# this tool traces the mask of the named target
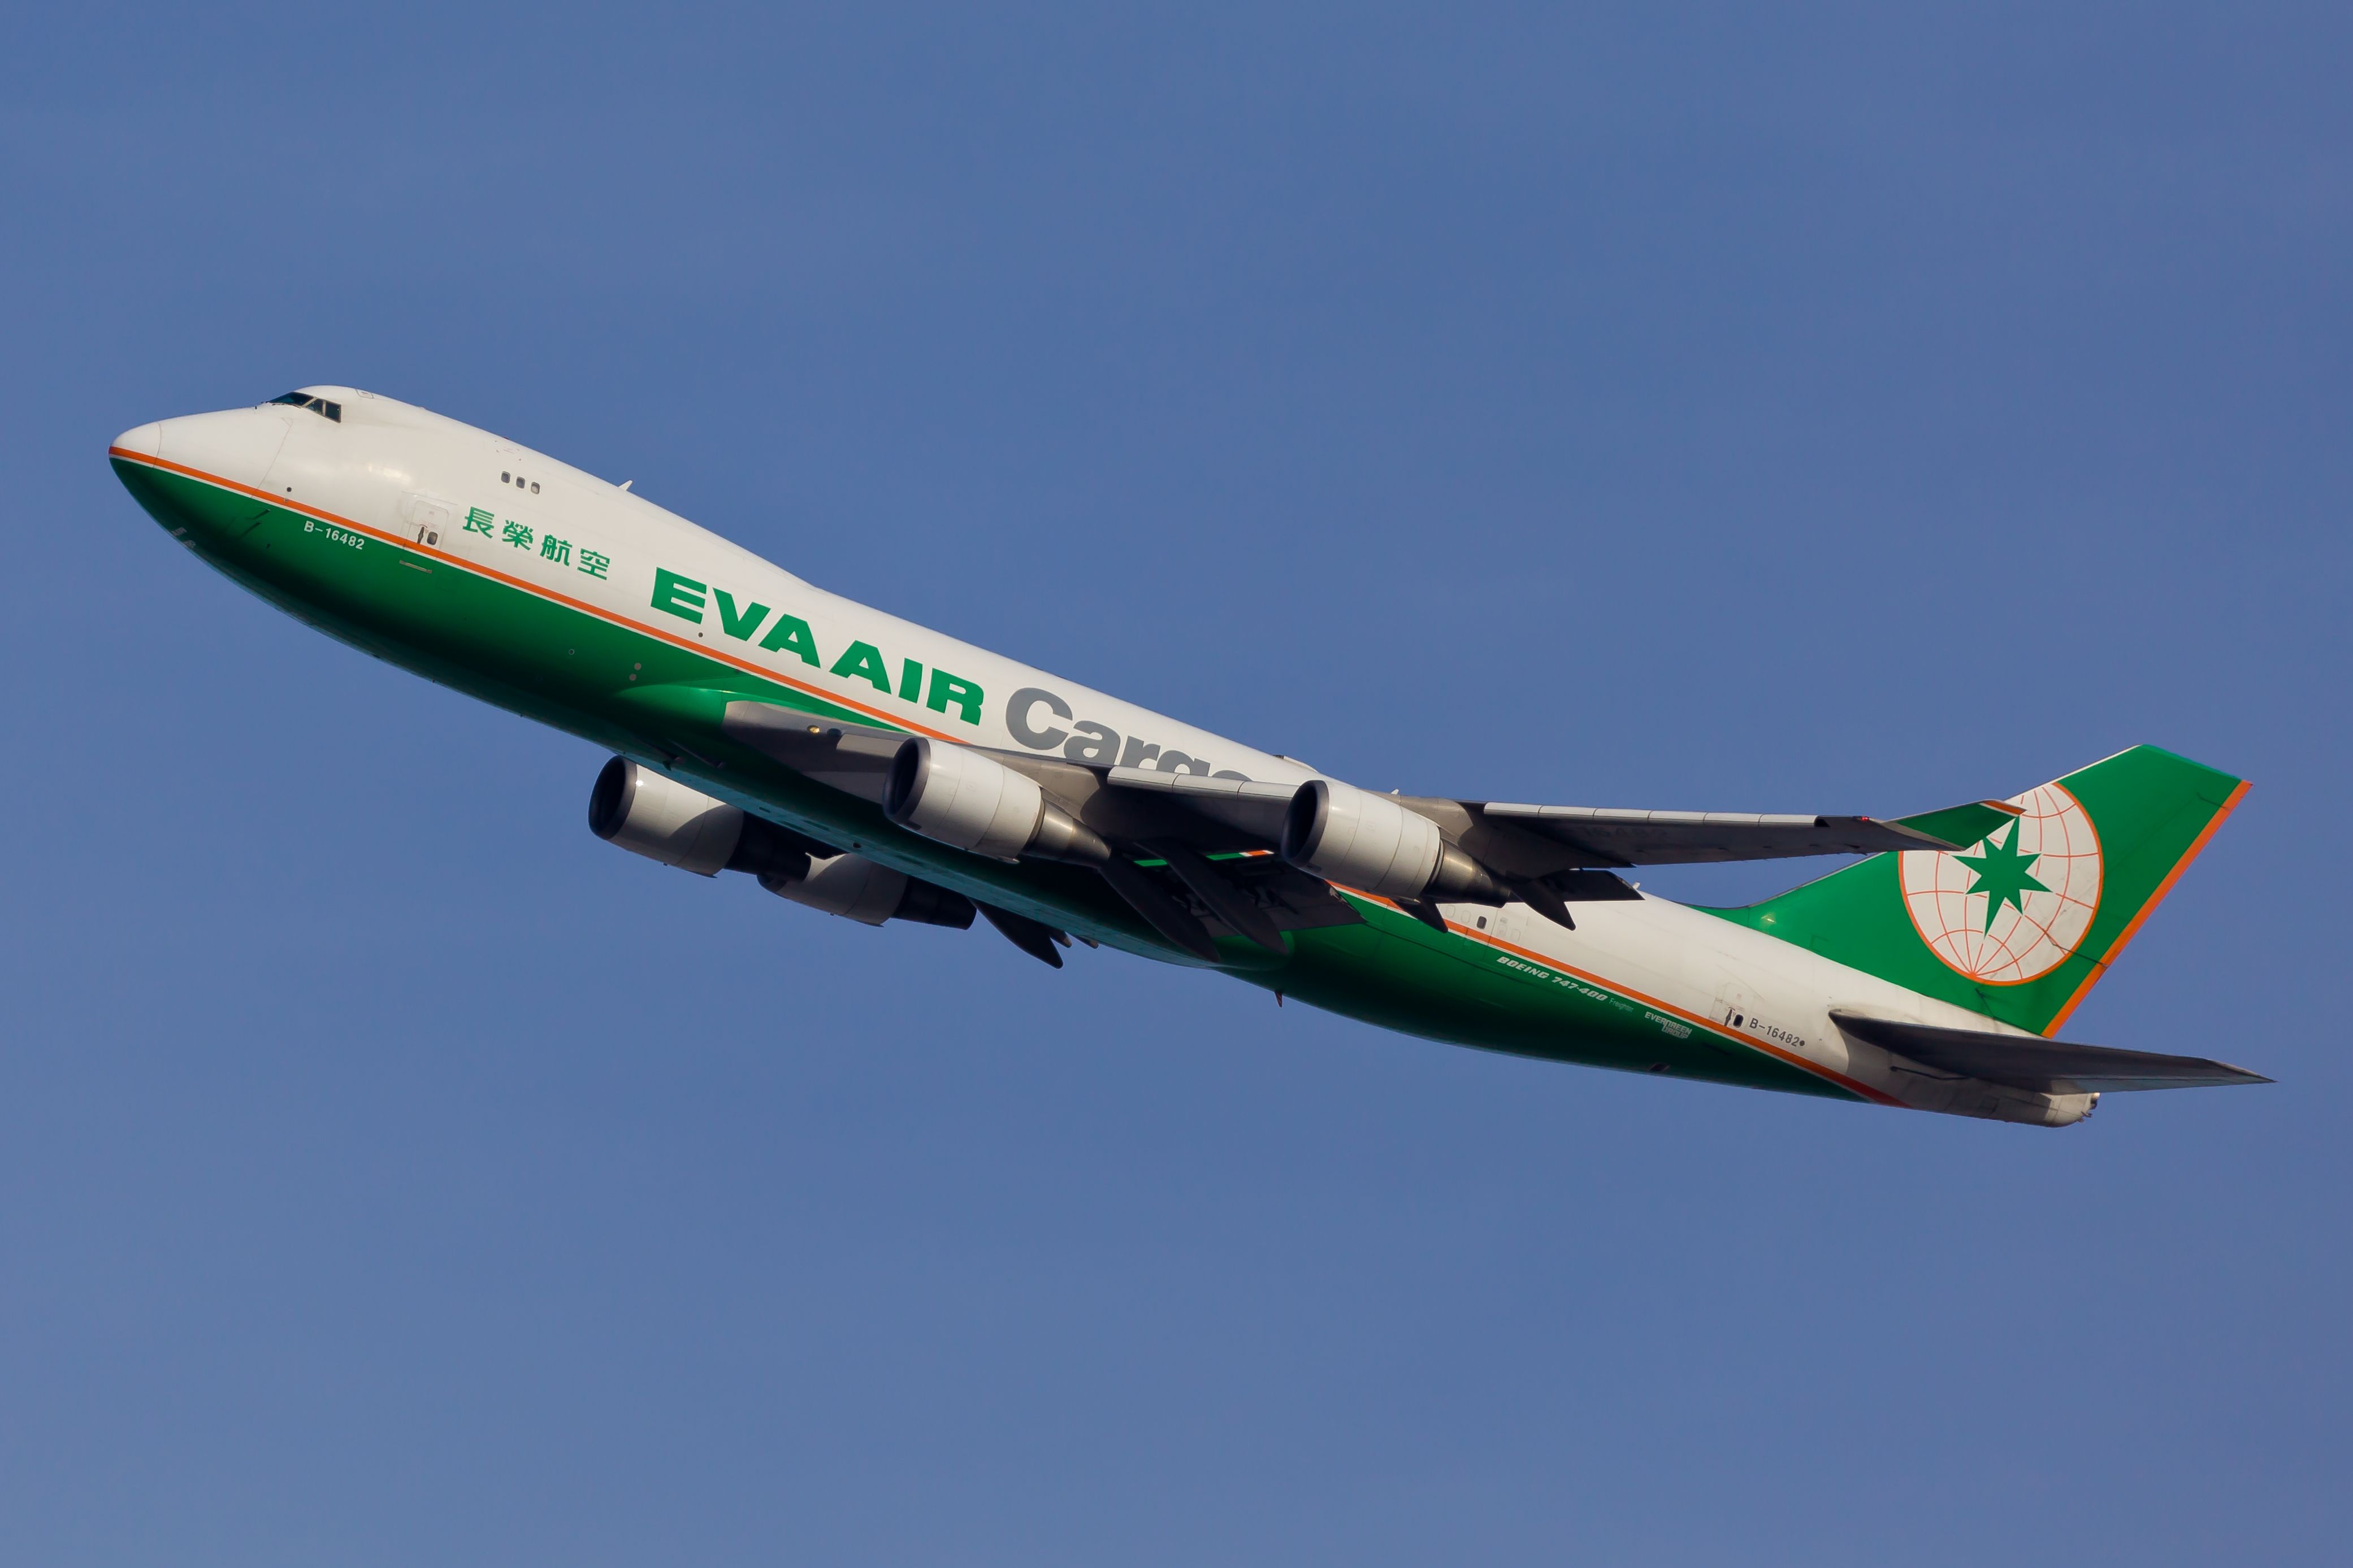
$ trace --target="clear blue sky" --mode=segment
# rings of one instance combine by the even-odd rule
[[[11,9],[0,27],[0,454],[11,497],[0,1184],[0,1557],[53,1564],[2341,1563],[2352,1521],[2345,994],[2353,148],[2343,8],[1367,9],[627,12],[322,5]],[[823,584],[1380,788],[1618,805],[1896,813],[2018,790],[2143,740],[2245,774],[2256,789],[2070,1029],[2082,1039],[2243,1060],[2277,1088],[2113,1098],[2088,1126],[2047,1132],[1541,1066],[1410,1041],[1107,952],[1050,973],[987,931],[871,931],[618,855],[584,827],[598,753],[331,644],[200,567],[137,512],[103,461],[118,429],[322,381],[354,382],[486,426],[638,489]],[[1656,876],[1676,896],[1736,900],[1799,870]]]

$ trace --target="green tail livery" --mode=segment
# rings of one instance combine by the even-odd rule
[[[1073,940],[1228,974],[1286,997],[1423,1037],[1528,1057],[2044,1126],[2081,1121],[2105,1091],[2268,1081],[2218,1061],[2052,1037],[2245,793],[2241,781],[2151,746],[2133,749],[2015,797],[1901,816],[1621,809],[1377,794],[828,593],[619,487],[474,427],[358,388],[320,385],[249,407],[168,419],[124,432],[109,454],[124,486],[174,541],[258,595],[352,646],[609,750],[589,792],[589,826],[607,842],[691,875],[746,874],[784,900],[869,925],[993,926],[1022,952],[1059,969]],[[1642,893],[1619,873],[1647,865],[1835,855],[1863,857],[1844,869],[1746,910],[1701,910]]]
[[[1714,911],[1724,917],[1917,992],[2044,1036],[2061,1026],[2246,793],[2244,782],[2153,746],[2139,745],[2011,799],[2012,816],[1961,853],[1906,851],[1880,854],[1751,908]]]

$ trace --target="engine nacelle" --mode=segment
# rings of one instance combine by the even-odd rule
[[[1436,824],[1387,797],[1337,781],[1314,779],[1301,786],[1286,812],[1281,843],[1281,856],[1288,863],[1323,879],[1389,898],[1502,904],[1509,896],[1476,861],[1447,842]]]
[[[807,840],[630,760],[616,756],[602,770],[592,790],[588,825],[599,837],[646,858],[708,878],[725,868],[754,873],[807,874]]]
[[[641,856],[707,877],[724,869],[753,873],[766,890],[803,905],[875,926],[893,919],[967,930],[976,919],[976,906],[960,893],[902,874],[857,854],[832,852],[829,848],[619,756],[609,760],[591,793],[590,826],[599,837]]]
[[[907,876],[857,854],[846,853],[828,858],[809,858],[804,875],[764,874],[758,879],[762,887],[778,896],[828,913],[878,926],[892,919],[967,930],[975,921],[976,906],[960,893]]]
[[[895,753],[885,784],[883,810],[892,821],[918,834],[955,847],[1008,861],[1026,856],[1097,866],[1109,858],[1109,848],[1099,837],[1045,798],[1038,782],[969,747],[912,736]]]

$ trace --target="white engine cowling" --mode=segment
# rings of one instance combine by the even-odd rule
[[[709,878],[723,869],[754,874],[804,875],[811,854],[825,855],[824,845],[703,794],[664,774],[619,756],[609,760],[592,790],[588,825],[597,836],[636,854]]]
[[[969,747],[913,736],[901,745],[889,772],[882,803],[885,815],[902,827],[953,847],[1009,862],[1025,855],[1097,865],[1109,857],[1108,847],[1094,834],[1047,800],[1038,782]]]
[[[744,834],[745,813],[634,762],[616,756],[604,767],[592,792],[589,823],[596,836],[641,856],[703,876],[715,876],[733,857]]]
[[[1293,866],[1326,880],[1391,898],[1420,899],[1435,874],[1445,842],[1436,825],[1386,797],[1337,781],[1316,779],[1302,786],[1286,814],[1281,847],[1282,858]]]
[[[774,894],[803,905],[873,926],[883,924],[896,910],[910,879],[903,874],[852,853],[823,860],[812,859],[807,878],[793,879],[772,876],[760,879],[762,886]]]
[[[1289,864],[1325,880],[1392,899],[1416,900],[1430,899],[1498,904],[1507,894],[1475,860],[1447,842],[1437,824],[1388,797],[1335,780],[1315,779],[1301,786],[1285,815],[1280,854]]]
[[[760,877],[761,886],[776,895],[819,910],[876,927],[893,918],[965,930],[973,921],[976,907],[960,894],[910,877],[859,855],[846,853],[828,858],[810,858],[807,874],[797,877],[772,874]]]

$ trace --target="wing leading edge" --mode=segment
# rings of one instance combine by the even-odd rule
[[[1582,856],[1581,865],[1606,868],[1738,861],[1831,855],[1865,855],[1894,850],[1949,850],[1971,844],[2018,812],[1994,803],[1975,803],[1909,818],[1883,820],[1865,816],[1634,810],[1490,803],[1476,808],[1485,818],[1545,837]]]

